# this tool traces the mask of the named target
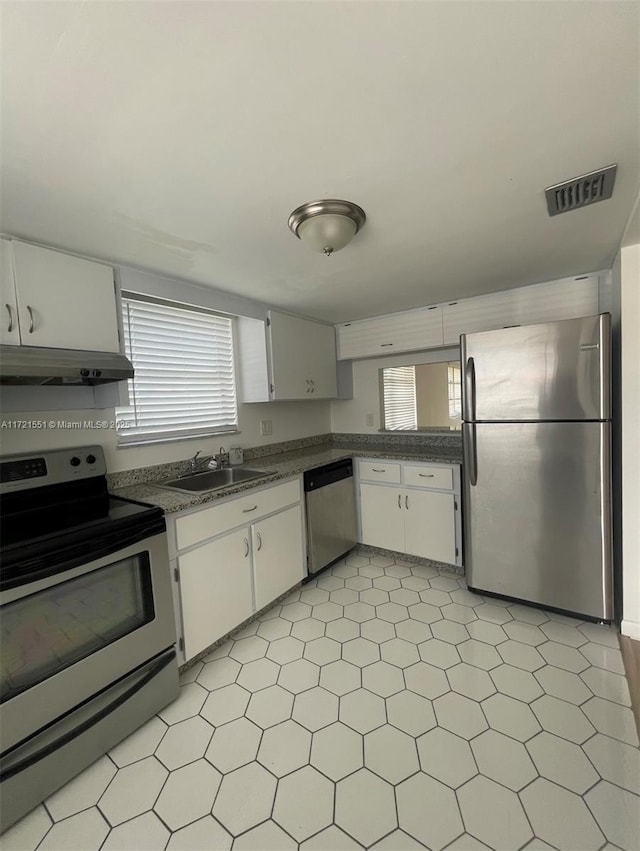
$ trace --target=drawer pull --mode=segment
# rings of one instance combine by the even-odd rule
[[[435,474],[430,474],[418,473],[419,477],[424,477],[431,478],[435,477]]]
[[[252,507],[252,508],[245,509],[244,508],[242,513],[249,513],[254,511],[258,508],[257,504]]]
[[[381,347],[390,347],[394,345],[393,343],[384,343],[386,344],[381,344]]]
[[[386,472],[386,468],[372,468],[372,471],[378,473],[382,473]]]
[[[244,557],[248,557],[250,549],[249,544],[248,538],[246,536],[244,539],[245,549]]]
[[[405,495],[405,507],[408,511],[409,507],[409,496],[407,495]]]

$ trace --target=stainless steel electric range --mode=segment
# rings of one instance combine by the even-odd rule
[[[178,672],[165,521],[162,510],[108,495],[105,463],[101,446],[88,446],[71,449],[0,457],[0,796],[0,831],[5,829],[178,696]]]

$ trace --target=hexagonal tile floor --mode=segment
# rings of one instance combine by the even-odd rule
[[[563,851],[640,848],[640,751],[615,633],[609,628],[469,593],[462,578],[427,567],[355,552],[301,588],[182,676],[180,698],[15,825],[0,840],[3,851],[58,849],[225,851],[381,849],[557,849]]]

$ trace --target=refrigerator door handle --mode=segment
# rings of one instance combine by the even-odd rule
[[[467,467],[467,475],[470,486],[476,486],[477,482],[477,457],[476,434],[476,423],[466,423],[463,431],[464,451],[464,456]]]
[[[476,403],[475,392],[476,388],[475,367],[474,357],[469,357],[466,362],[464,374],[466,402],[468,414],[466,418],[469,421],[476,421]]]

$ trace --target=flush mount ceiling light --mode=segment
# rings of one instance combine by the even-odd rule
[[[314,251],[321,252],[328,256],[346,246],[363,226],[366,220],[365,210],[355,204],[344,200],[326,199],[307,203],[294,210],[289,217],[288,224],[291,231]]]

